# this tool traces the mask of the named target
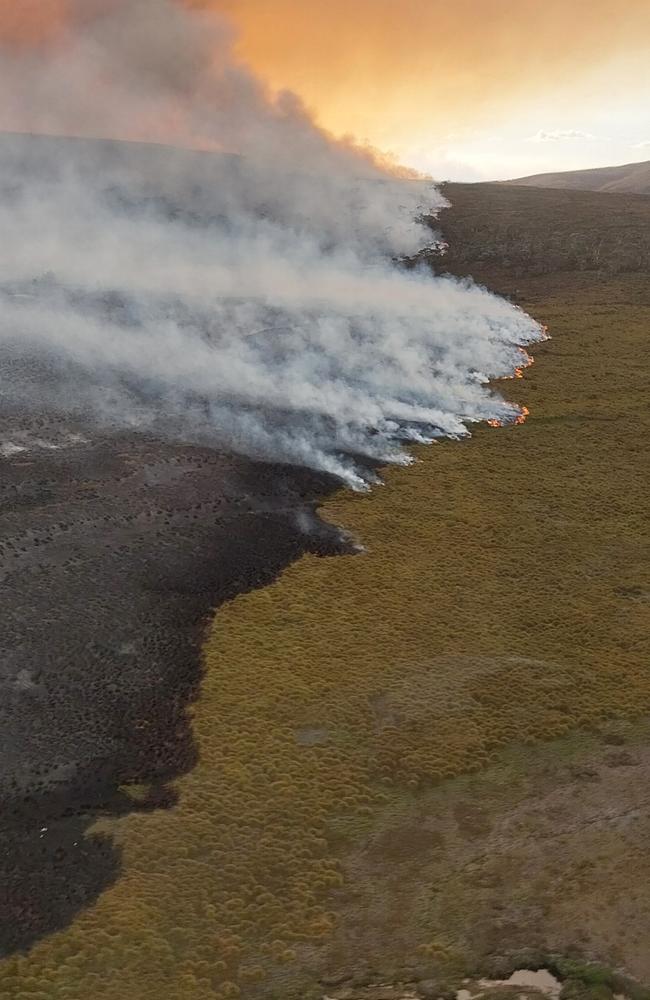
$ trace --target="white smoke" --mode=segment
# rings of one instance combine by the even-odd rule
[[[178,142],[207,144],[221,153],[202,153],[134,144],[5,135],[0,142],[0,345],[5,395],[16,405],[51,405],[109,425],[141,429],[327,471],[362,489],[377,463],[409,461],[400,443],[463,435],[472,421],[514,419],[519,411],[486,388],[488,378],[509,374],[522,363],[521,346],[541,338],[541,329],[521,311],[478,287],[398,267],[394,259],[414,253],[433,238],[420,217],[437,213],[445,202],[429,182],[395,177],[350,142],[336,142],[316,126],[295,96],[270,94],[233,56],[227,26],[209,15],[184,10],[170,0],[135,0],[85,7],[53,45],[37,53],[0,52],[0,76],[12,125],[48,131],[154,139],[169,135]],[[28,358],[38,359],[40,375],[29,374]]]

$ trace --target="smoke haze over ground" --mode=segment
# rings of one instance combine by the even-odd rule
[[[180,7],[170,0],[57,5],[47,33],[26,23],[2,34],[0,76],[5,102],[1,125],[7,129],[65,135],[115,137],[204,147],[210,154],[129,143],[5,135],[0,140],[0,219],[4,238],[0,250],[0,342],[5,403],[15,409],[46,406],[104,426],[130,427],[329,471],[357,488],[371,478],[367,463],[407,461],[400,442],[464,434],[469,421],[516,418],[518,411],[484,386],[488,378],[511,373],[522,361],[521,346],[540,338],[540,328],[519,310],[479,288],[397,267],[393,259],[414,253],[432,240],[431,229],[417,221],[445,204],[431,183],[388,173],[370,153],[322,132],[292,93],[273,94],[233,56],[231,28],[221,17]]]

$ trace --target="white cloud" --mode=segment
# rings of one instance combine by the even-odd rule
[[[548,131],[540,129],[535,135],[529,137],[526,141],[537,142],[552,142],[564,140],[596,140],[600,137],[581,130],[572,129]]]
[[[645,140],[634,144],[631,148],[637,149],[650,148],[650,138],[649,140]]]

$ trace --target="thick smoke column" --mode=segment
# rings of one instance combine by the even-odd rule
[[[442,208],[443,198],[427,183],[388,174],[367,151],[333,139],[315,125],[295,95],[271,95],[232,55],[229,27],[214,16],[181,8],[169,0],[74,5],[51,39],[0,52],[0,77],[15,127],[58,133],[170,140],[221,151],[204,153],[136,144],[7,135],[0,142],[1,303],[0,326],[4,395],[10,406],[46,405],[110,426],[133,428],[327,470],[356,487],[364,487],[373,463],[408,461],[399,443],[463,435],[470,421],[514,419],[519,411],[485,388],[487,378],[508,374],[521,363],[521,346],[540,338],[540,328],[516,308],[476,287],[397,267],[393,259],[420,250],[432,233],[417,220]]]

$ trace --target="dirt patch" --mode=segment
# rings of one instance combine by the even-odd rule
[[[436,938],[452,942],[460,967],[488,969],[492,964],[515,963],[518,953],[561,954],[567,950],[622,967],[641,982],[650,980],[650,959],[642,942],[650,940],[650,901],[643,887],[650,876],[650,863],[643,845],[650,834],[650,751],[650,724],[629,734],[635,766],[612,767],[609,745],[600,737],[586,736],[530,751],[508,752],[500,765],[479,776],[460,779],[420,796],[409,806],[393,807],[363,845],[345,857],[346,885],[354,886],[354,895],[344,895],[339,906],[347,915],[328,950],[328,974],[357,966],[360,954],[370,966],[391,961],[399,968],[400,956],[410,952],[414,938],[424,942]],[[435,852],[403,835],[405,830],[422,830],[423,816],[439,830],[439,846]],[[480,802],[481,830],[468,837],[462,828],[467,816],[474,816]],[[393,875],[406,858],[417,875],[406,881]],[[399,921],[387,919],[398,910]]]

